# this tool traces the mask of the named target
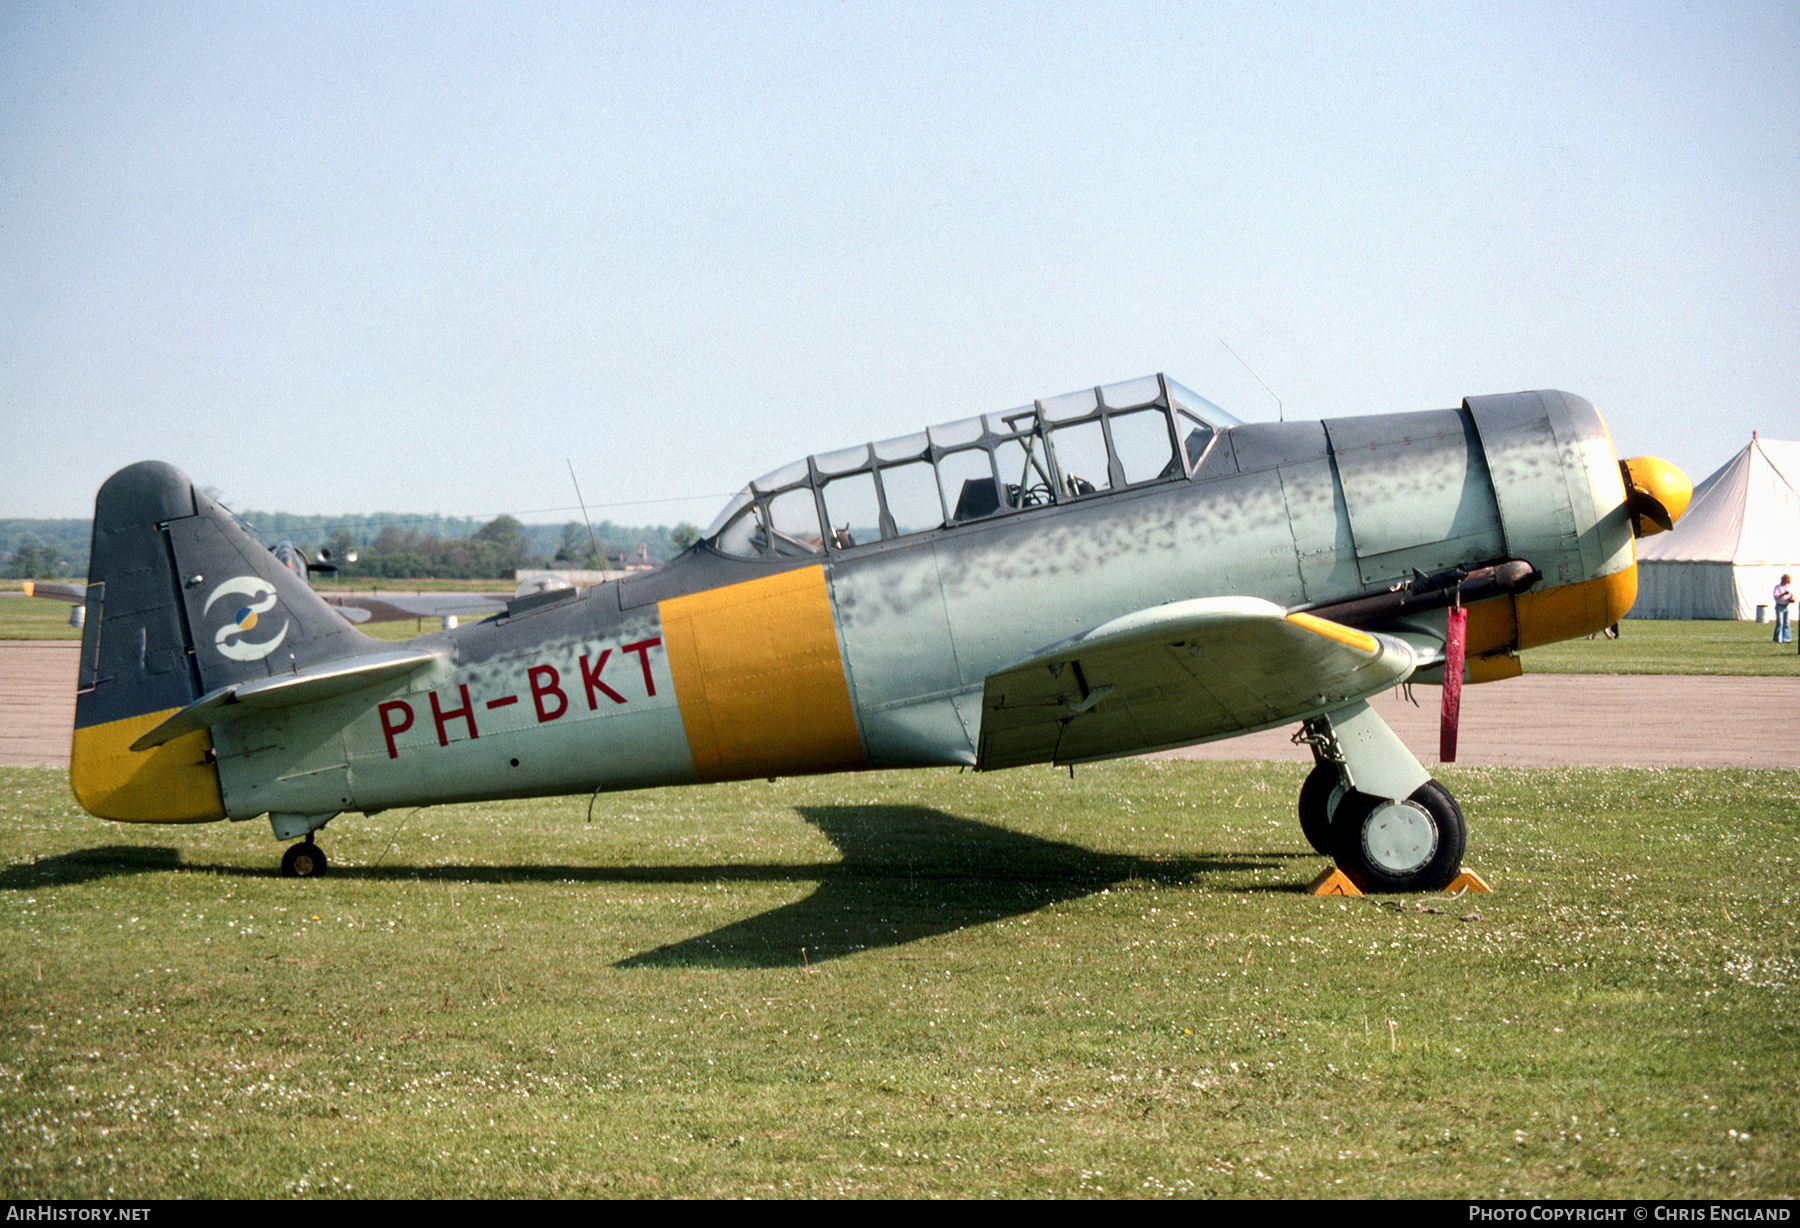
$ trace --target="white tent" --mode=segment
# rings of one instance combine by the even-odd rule
[[[1800,577],[1800,443],[1753,438],[1748,446],[1696,487],[1689,507],[1674,529],[1639,542],[1639,586],[1633,617],[1675,619],[1751,619],[1758,605],[1772,606],[1771,591],[1783,572]]]

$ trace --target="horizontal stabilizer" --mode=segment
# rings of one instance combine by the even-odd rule
[[[1346,706],[1409,678],[1423,655],[1399,638],[1354,629],[1251,597],[1192,599],[1140,610],[1043,649],[986,678],[977,766],[985,770],[1039,762],[1070,763],[1129,755],[1224,738],[1299,721]]]
[[[402,677],[439,659],[436,654],[425,650],[405,649],[324,663],[296,673],[234,683],[207,693],[161,722],[131,744],[130,751],[139,752],[156,747],[186,733],[273,710],[331,698],[380,682]]]

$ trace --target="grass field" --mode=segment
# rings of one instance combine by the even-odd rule
[[[1795,644],[1777,645],[1772,642],[1772,625],[1743,621],[1699,620],[1624,620],[1619,640],[1577,638],[1522,653],[1526,673],[1605,674],[1699,674],[1753,676],[1800,676],[1800,655]]]
[[[1496,885],[1493,896],[1337,900],[1300,893],[1323,862],[1304,848],[1292,812],[1299,767],[1135,761],[1059,772],[878,774],[662,791],[586,798],[340,818],[323,836],[335,869],[323,880],[279,880],[267,824],[135,829],[83,817],[56,771],[0,771],[0,1195],[7,1198],[333,1195],[1762,1197],[1800,1194],[1800,773],[1444,769],[1471,819],[1470,862]]]
[[[75,640],[80,638],[81,630],[69,625],[70,606],[62,602],[23,597],[16,585],[0,593],[0,640]]]

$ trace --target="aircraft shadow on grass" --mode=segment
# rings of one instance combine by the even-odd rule
[[[1267,869],[1303,855],[1291,852],[1239,852],[1204,858],[1160,858],[1104,853],[916,806],[799,806],[796,811],[837,846],[843,858],[832,863],[635,866],[352,866],[333,869],[334,876],[395,881],[708,883],[817,881],[818,887],[806,898],[693,937],[619,960],[615,967],[783,967],[827,960],[865,950],[892,947],[1029,912],[1130,882],[1179,887],[1204,876]],[[137,874],[179,870],[245,874],[242,868],[184,862],[177,848],[109,845],[62,854],[0,871],[0,890],[32,889]],[[1299,883],[1261,889],[1299,891]],[[275,877],[275,871],[257,869],[253,877]]]
[[[1131,881],[1169,885],[1189,884],[1197,875],[1266,867],[1292,854],[1258,854],[1209,859],[1162,859],[1102,853],[915,806],[798,806],[798,813],[841,849],[842,861],[817,868],[818,888],[804,899],[694,937],[620,960],[616,967],[728,966],[783,967],[830,959],[873,948],[890,947],[1032,911]]]
[[[40,858],[30,863],[21,863],[0,870],[0,890],[22,890],[85,883],[133,874],[176,871],[184,868],[180,850],[172,846],[149,845],[103,845]]]

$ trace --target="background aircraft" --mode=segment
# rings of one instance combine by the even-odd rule
[[[345,810],[872,768],[1089,762],[1297,723],[1317,763],[1299,798],[1304,832],[1367,889],[1441,888],[1460,868],[1466,830],[1456,803],[1363,701],[1403,681],[1486,681],[1518,674],[1517,649],[1602,629],[1627,612],[1635,594],[1634,536],[1671,523],[1687,502],[1686,478],[1653,457],[1620,462],[1592,405],[1557,391],[1468,398],[1455,410],[1246,426],[1175,382],[1155,375],[803,459],[749,483],[696,545],[661,570],[588,588],[521,595],[486,621],[392,645],[366,639],[175,468],[150,461],[117,472],[98,493],[71,769],[75,795],[92,814],[125,821],[192,822],[268,814],[292,874],[320,873],[326,862],[310,835]]]

